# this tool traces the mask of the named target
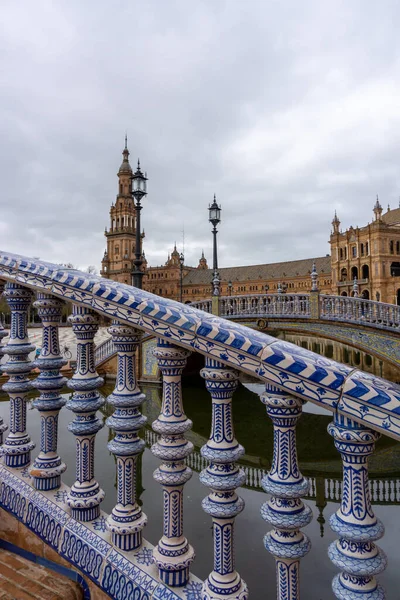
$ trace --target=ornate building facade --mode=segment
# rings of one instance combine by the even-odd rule
[[[340,231],[340,222],[336,214],[332,222],[333,231],[330,237],[332,276],[332,293],[340,295],[353,295],[353,280],[357,280],[360,295],[368,299],[391,303],[400,304],[400,208],[391,210],[389,206],[385,214],[377,197],[373,210],[374,218],[372,222],[363,227],[351,227],[344,232]]]
[[[110,209],[110,223],[109,228],[105,227],[105,236],[107,240],[107,247],[104,253],[100,272],[102,276],[119,282],[132,284],[132,273],[134,268],[135,248],[136,224],[136,211],[131,191],[133,171],[129,162],[129,151],[127,147],[127,140],[125,137],[125,146],[123,152],[123,160],[118,172],[118,191],[115,203],[113,202]],[[146,262],[144,259],[143,268],[146,269]],[[140,239],[143,240],[144,234],[143,232]]]
[[[245,295],[277,292],[279,288],[288,293],[308,293],[311,288],[311,271],[314,261],[318,275],[318,286],[322,294],[353,295],[356,280],[359,295],[371,299],[400,305],[400,207],[384,213],[378,198],[373,209],[375,219],[364,227],[350,227],[344,232],[340,230],[340,222],[336,214],[332,222],[332,232],[330,237],[331,255],[320,257],[276,263],[225,268],[220,268],[221,295]],[[131,285],[135,254],[136,216],[135,206],[132,197],[132,182],[133,172],[129,162],[129,151],[125,140],[122,163],[118,172],[118,191],[115,203],[111,204],[109,228],[104,231],[108,244],[102,261],[101,276]],[[143,288],[158,295],[187,303],[211,297],[213,272],[209,269],[203,252],[197,267],[184,265],[175,243],[174,248],[164,265],[152,267],[147,265],[142,248],[143,268]]]

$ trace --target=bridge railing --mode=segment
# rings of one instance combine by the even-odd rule
[[[111,337],[105,340],[101,343],[95,347],[94,353],[94,357],[96,366],[100,365],[101,363],[105,361],[116,353],[116,348],[113,341]]]
[[[320,295],[320,318],[325,319],[352,322],[361,322],[364,324],[371,324],[380,328],[392,329],[396,329],[400,327],[400,306],[391,304],[368,300],[358,297],[351,297],[327,295]]]
[[[275,294],[261,295],[242,295],[226,297],[221,297],[220,302],[220,314],[225,317],[246,316],[276,316],[295,315],[299,317],[306,317],[310,315],[309,297],[307,295],[283,294]]]
[[[366,326],[370,325],[381,329],[394,330],[400,328],[400,306],[364,299],[360,297],[354,297],[316,294],[317,304],[315,313],[311,313],[311,294],[282,294],[266,294],[220,297],[219,301],[220,315],[228,319],[252,317],[283,318],[307,319],[316,318],[327,320],[362,324]],[[193,302],[190,306],[212,313],[212,300]]]
[[[329,429],[343,463],[341,506],[331,518],[331,526],[338,539],[327,550],[339,573],[332,582],[336,598],[358,597],[367,591],[371,599],[386,597],[376,577],[386,566],[386,557],[375,543],[383,534],[383,526],[374,514],[369,495],[368,460],[381,433],[400,440],[400,386],[332,361],[288,343],[227,320],[125,285],[37,260],[0,252],[0,278],[7,282],[4,294],[11,311],[10,339],[2,351],[8,359],[1,369],[10,377],[2,389],[10,395],[9,435],[3,440],[7,426],[0,422],[0,440],[3,462],[0,466],[0,506],[14,515],[66,559],[80,569],[113,598],[129,596],[135,588],[142,600],[153,598],[203,598],[248,599],[248,587],[234,567],[234,521],[245,506],[236,490],[246,482],[246,473],[236,462],[245,452],[234,434],[232,397],[238,385],[240,371],[250,374],[266,384],[261,399],[273,424],[274,440],[272,467],[262,480],[262,488],[271,495],[262,506],[262,517],[271,527],[263,541],[276,563],[278,599],[298,600],[300,559],[310,551],[310,541],[301,530],[312,520],[312,509],[301,500],[309,495],[310,485],[299,469],[296,446],[296,425],[307,400],[334,413]],[[214,567],[204,583],[189,573],[195,553],[183,530],[183,487],[193,473],[186,463],[194,447],[184,436],[193,423],[185,416],[182,395],[181,376],[191,351],[205,355],[205,367],[201,370],[212,404],[211,436],[201,450],[200,481],[210,490],[201,507],[212,520]],[[145,398],[137,384],[135,356],[143,331],[158,338],[155,354],[163,380],[162,410],[151,426],[157,438],[151,450],[161,463],[154,475],[162,490],[164,527],[158,544],[153,548],[141,535],[148,519],[135,497],[136,462],[146,443],[138,435],[146,420],[139,410]],[[106,519],[106,532],[99,532],[93,524],[99,519],[104,492],[95,476],[94,446],[97,432],[105,425],[96,413],[105,401],[98,391],[104,382],[95,369],[94,338],[99,326],[99,316],[114,319],[109,331],[117,352],[118,364],[115,388],[106,401],[114,411],[105,423],[115,435],[107,445],[116,460],[117,494],[115,506]],[[69,489],[61,482],[65,466],[57,450],[58,415],[66,400],[60,395],[65,382],[59,371],[65,362],[60,355],[58,329],[65,299],[74,305],[70,321],[77,340],[77,368],[67,385],[73,391],[65,406],[75,415],[69,429],[76,442],[76,482]],[[39,357],[33,364],[28,360],[33,348],[27,334],[27,313],[34,294],[44,333]],[[33,446],[27,422],[27,396],[32,387],[41,393],[33,402],[41,417],[40,452],[31,463]],[[40,371],[34,382],[28,377],[35,366]],[[61,490],[66,502],[56,502]],[[30,474],[30,484],[25,481],[27,468]]]

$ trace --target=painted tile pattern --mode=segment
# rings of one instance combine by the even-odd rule
[[[21,469],[7,469],[0,458],[0,506],[13,514],[61,555],[88,576],[114,598],[128,600],[198,600],[202,584],[199,579],[191,575],[188,585],[175,591],[169,589],[158,579],[158,570],[152,559],[153,546],[144,540],[140,549],[135,553],[124,554],[113,547],[110,532],[99,524],[104,523],[107,515],[101,511],[99,518],[87,523],[80,523],[70,516],[70,508],[64,503],[70,489],[62,483],[59,490],[36,491],[27,468]]]
[[[83,304],[107,316],[114,317],[159,337],[165,338],[190,350],[194,350],[272,383],[296,396],[334,410],[338,403],[346,383],[346,397],[364,406],[371,406],[369,426],[399,440],[400,416],[394,408],[400,401],[400,387],[377,379],[364,381],[362,387],[358,382],[356,371],[297,347],[239,325],[167,299],[160,298],[142,290],[135,290],[129,286],[43,262],[0,251],[0,277],[11,281],[15,281],[39,291],[48,291],[59,297]],[[378,405],[374,399],[383,385],[391,401]],[[353,396],[357,387],[357,397]]]

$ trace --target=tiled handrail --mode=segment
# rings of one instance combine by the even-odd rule
[[[396,439],[400,439],[400,386],[328,359],[284,341],[215,316],[206,316],[195,308],[156,296],[148,292],[75,270],[10,253],[0,252],[0,277],[9,281],[14,281],[37,291],[42,291],[89,308],[107,317],[114,318],[183,347],[209,356],[267,382],[272,382],[281,389],[303,400],[312,402],[333,411],[338,410],[343,414]]]

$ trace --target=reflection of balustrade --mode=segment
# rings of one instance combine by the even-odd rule
[[[234,525],[245,505],[236,490],[247,481],[259,486],[261,471],[241,467],[237,462],[244,451],[233,432],[233,397],[240,371],[252,375],[264,383],[267,391],[261,396],[274,427],[273,459],[270,471],[262,477],[262,487],[272,495],[262,507],[262,516],[272,527],[263,542],[276,561],[278,577],[278,599],[298,600],[300,559],[311,549],[303,530],[312,516],[302,497],[314,495],[321,511],[328,497],[341,502],[339,512],[330,519],[338,539],[328,551],[339,572],[332,585],[337,598],[345,598],[349,588],[353,597],[366,589],[370,599],[385,598],[375,576],[385,567],[385,559],[375,542],[383,533],[383,528],[372,512],[370,490],[381,499],[400,493],[398,483],[369,483],[367,456],[373,452],[375,439],[381,434],[400,440],[400,393],[398,387],[259,332],[194,309],[109,280],[18,256],[0,254],[0,277],[7,281],[6,297],[11,309],[11,336],[3,351],[9,358],[2,368],[10,377],[4,388],[10,396],[10,433],[2,447],[5,463],[0,465],[0,506],[11,512],[74,565],[97,582],[112,597],[129,596],[135,587],[141,597],[148,593],[148,581],[143,574],[143,558],[158,565],[158,579],[153,568],[151,597],[171,597],[168,587],[183,587],[182,595],[192,588],[204,599],[246,600],[249,593],[234,564]],[[146,519],[134,498],[135,463],[144,445],[137,435],[144,420],[139,411],[143,398],[136,385],[133,355],[139,338],[132,327],[158,337],[156,355],[163,378],[163,400],[160,415],[154,423],[153,453],[162,461],[154,476],[161,485],[163,498],[163,534],[155,550],[140,535]],[[116,432],[108,447],[117,458],[118,498],[111,515],[105,519],[107,531],[101,535],[84,523],[98,519],[104,494],[95,475],[94,442],[103,424],[96,415],[104,400],[97,391],[103,380],[97,375],[94,342],[100,316],[114,319],[111,330],[118,355],[118,375],[115,390],[108,400],[116,410],[106,423]],[[76,441],[76,480],[71,489],[57,490],[62,464],[56,450],[60,358],[57,345],[58,304],[52,305],[52,298],[73,302],[72,328],[78,342],[77,368],[68,385],[74,392],[66,404],[75,417],[69,428]],[[31,388],[29,355],[33,350],[27,339],[26,315],[34,290],[42,307],[48,300],[57,314],[43,314],[43,356],[38,360],[40,400],[36,405],[42,415],[49,407],[48,417],[54,417],[50,428],[43,422],[41,450],[31,472],[36,477],[35,467],[54,457],[56,470],[45,493],[38,481],[35,493],[21,478],[34,447],[26,420],[26,395]],[[335,418],[329,429],[343,462],[343,484],[334,480],[305,480],[298,468],[295,429],[305,400],[334,412]],[[202,506],[213,522],[214,567],[203,585],[188,572],[195,553],[183,533],[183,486],[192,474],[190,464],[201,470],[200,479],[210,490]],[[207,358],[202,373],[212,401],[212,429],[199,457],[191,455],[192,444],[183,437],[192,424],[184,414],[181,390],[181,376],[189,352],[199,352]],[[220,299],[227,316],[245,315],[310,317],[310,295],[270,294]],[[398,307],[351,298],[319,296],[322,315],[355,321],[374,319],[392,327],[399,323]],[[49,397],[45,397],[45,375],[50,364],[41,359],[53,347]],[[109,340],[96,350],[100,360],[113,350]],[[63,491],[70,510],[61,501],[55,511],[53,498]],[[82,560],[76,548],[83,548],[88,560]],[[121,555],[120,549],[135,550]]]

